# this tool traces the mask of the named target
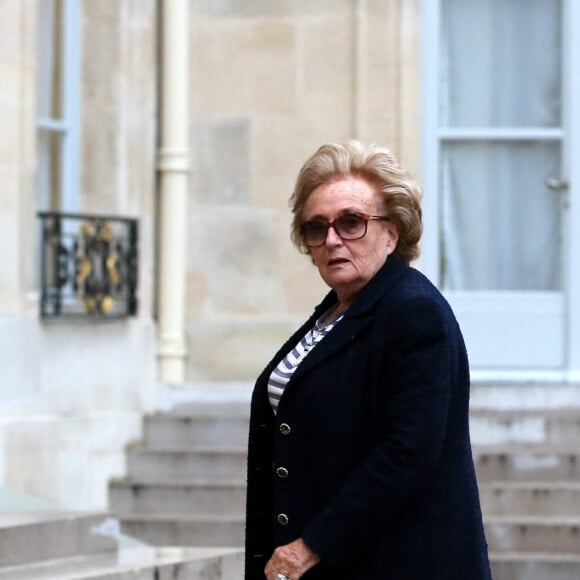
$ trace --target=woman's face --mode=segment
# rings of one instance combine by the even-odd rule
[[[396,228],[391,222],[374,220],[368,222],[366,236],[356,240],[342,240],[333,228],[329,228],[326,240],[322,245],[310,248],[311,254],[322,278],[337,294],[342,306],[349,306],[356,293],[376,274],[396,247],[398,236]],[[346,213],[362,213],[374,216],[385,216],[386,212],[381,197],[369,183],[359,177],[349,176],[336,181],[321,185],[312,192],[305,205],[303,221],[320,220],[328,222]]]

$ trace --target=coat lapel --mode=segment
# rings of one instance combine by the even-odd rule
[[[373,319],[375,306],[384,295],[394,286],[407,270],[408,266],[404,260],[398,256],[393,254],[370,282],[360,292],[356,300],[345,314],[343,319],[332,331],[327,338],[323,339],[302,362],[296,370],[287,387],[288,390],[305,374],[327,359],[343,349],[369,326]],[[282,356],[288,352],[312,325],[316,319],[336,301],[336,295],[332,291],[317,308],[314,315],[309,320],[292,338],[288,349]],[[276,357],[277,362],[281,359]]]
[[[292,389],[296,382],[303,376],[317,366],[344,348],[370,325],[373,318],[375,305],[398,281],[406,272],[408,265],[403,259],[393,253],[375,276],[361,291],[356,301],[345,314],[344,318],[332,331],[328,338],[323,339],[302,362],[296,370],[285,390]],[[256,394],[260,394],[263,406],[272,412],[267,393],[267,382],[274,368],[282,359],[298,342],[314,324],[317,319],[337,301],[336,294],[332,290],[315,309],[311,316],[286,342],[275,355],[257,379],[255,388]]]

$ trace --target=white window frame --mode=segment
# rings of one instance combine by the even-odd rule
[[[77,212],[79,208],[80,168],[80,78],[81,53],[80,14],[80,0],[62,0],[62,36],[60,61],[62,65],[61,78],[62,118],[38,117],[36,123],[38,131],[59,136],[62,144],[60,158],[59,177],[60,189],[58,193],[59,207],[47,208],[38,208],[44,210],[56,210],[66,212]]]
[[[567,279],[567,338],[568,350],[567,355],[568,375],[570,380],[580,383],[580,165],[577,161],[580,157],[580,103],[578,97],[580,89],[580,4],[577,0],[566,0],[564,4],[564,40],[565,70],[564,83],[565,95],[564,106],[569,128],[568,149],[568,157],[565,162],[569,184],[568,232],[570,243],[566,261],[569,265]]]

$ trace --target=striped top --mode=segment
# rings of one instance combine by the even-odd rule
[[[279,402],[285,389],[293,374],[300,364],[311,351],[334,327],[343,317],[343,312],[333,317],[324,325],[324,321],[330,312],[327,312],[317,320],[315,324],[298,343],[280,362],[274,369],[269,377],[268,386],[268,394],[270,403],[276,415]]]

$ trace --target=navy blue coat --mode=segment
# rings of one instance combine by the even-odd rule
[[[340,579],[345,580],[487,580],[491,579],[468,428],[469,380],[468,360],[462,336],[452,311],[440,293],[424,276],[393,254],[373,279],[363,288],[341,322],[313,350],[299,366],[284,393],[275,417],[268,401],[266,381],[275,366],[337,298],[331,291],[305,324],[281,348],[256,381],[252,399],[249,437],[246,536],[246,580],[264,580],[263,569],[274,548],[301,537],[323,560],[303,576],[304,580]],[[287,477],[277,476],[277,467],[287,468]]]

